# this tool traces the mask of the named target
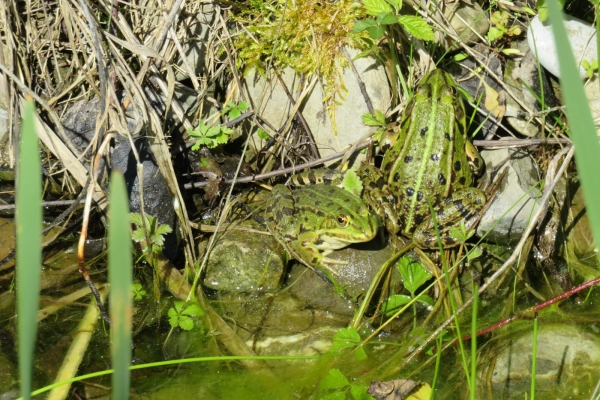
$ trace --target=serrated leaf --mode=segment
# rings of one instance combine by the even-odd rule
[[[398,22],[408,33],[417,38],[428,41],[434,41],[434,34],[432,29],[423,18],[415,16],[403,15],[398,17]]]
[[[191,304],[182,311],[183,316],[184,315],[194,316],[198,317],[204,315],[204,311],[198,305],[194,304]]]
[[[132,240],[134,240],[136,242],[140,242],[146,239],[143,229],[137,229],[132,232]]]
[[[359,198],[361,194],[363,189],[363,184],[360,178],[354,170],[348,170],[344,175],[342,182],[342,187]]]
[[[433,299],[429,296],[428,295],[420,294],[417,298],[417,302],[419,302],[425,304],[426,306],[433,307],[435,303]]]
[[[469,261],[473,260],[481,256],[483,252],[481,248],[478,246],[477,246],[467,253],[467,257]]]
[[[188,331],[193,329],[194,327],[194,323],[192,319],[190,317],[186,316],[180,316],[179,319],[179,327],[184,330]]]
[[[143,225],[142,224],[142,218],[140,214],[138,213],[129,213],[130,221],[139,226]]]
[[[356,345],[360,344],[361,340],[360,336],[355,328],[351,327],[349,328],[343,328],[334,334],[332,347],[331,348],[331,352],[335,354],[340,352],[342,349],[355,347]]]
[[[337,389],[342,388],[349,385],[349,381],[339,369],[332,368],[323,379],[319,387],[321,389]]]
[[[393,12],[392,7],[384,0],[363,0],[363,5],[366,11],[369,15],[376,16],[382,13],[389,13]]]

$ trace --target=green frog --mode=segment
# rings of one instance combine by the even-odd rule
[[[432,203],[444,248],[449,248],[459,244],[458,239],[449,235],[449,228],[463,221],[468,230],[477,222],[479,212],[484,207],[486,200],[485,194],[479,189],[472,187],[473,175],[480,173],[484,164],[475,148],[467,139],[465,112],[462,100],[456,93],[456,84],[451,75],[437,68],[422,79],[413,97],[407,106],[403,118],[394,131],[386,135],[384,141],[390,144],[389,150],[385,153],[380,170],[372,166],[363,166],[359,172],[365,186],[364,199],[384,219],[387,230],[394,234],[399,232],[408,237],[420,248],[429,249],[437,248],[437,238],[428,202]]]
[[[295,259],[312,268],[319,274],[324,274],[334,285],[338,293],[345,293],[333,276],[333,271],[326,265],[342,263],[325,257],[334,250],[340,249],[354,243],[370,241],[378,231],[377,218],[360,198],[345,190],[335,186],[323,185],[307,186],[292,190],[284,185],[276,185],[267,201],[265,219],[268,229]]]

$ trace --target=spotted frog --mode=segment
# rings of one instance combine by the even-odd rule
[[[458,239],[449,235],[449,228],[463,221],[468,230],[476,223],[478,216],[486,201],[485,193],[472,186],[473,174],[479,174],[484,164],[475,148],[467,139],[465,112],[462,100],[456,93],[456,84],[451,75],[437,68],[422,79],[397,128],[387,134],[385,141],[391,144],[391,148],[385,153],[380,170],[372,166],[363,166],[359,173],[365,185],[364,200],[383,217],[388,231],[411,237],[417,246],[425,249],[438,247],[437,238],[428,202],[433,206],[444,248],[448,248],[459,244]]]
[[[266,205],[265,219],[268,229],[295,259],[323,274],[332,282],[338,292],[343,293],[343,289],[337,284],[332,271],[327,265],[341,262],[325,257],[332,252],[354,243],[365,242],[373,239],[377,231],[377,217],[360,198],[345,190],[335,186],[323,185],[307,186],[292,190],[284,185],[275,185]]]

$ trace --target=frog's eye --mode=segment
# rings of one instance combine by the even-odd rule
[[[347,216],[343,214],[339,214],[337,217],[337,223],[339,227],[343,228],[347,226],[349,221]]]

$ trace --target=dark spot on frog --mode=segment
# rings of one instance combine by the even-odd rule
[[[464,205],[462,201],[463,200],[454,200],[453,202],[456,209],[462,212],[464,209]]]
[[[428,130],[428,127],[425,127],[421,129],[420,132],[420,136],[423,138],[426,134]]]
[[[414,189],[410,187],[406,189],[406,194],[408,197],[412,197],[414,193]]]
[[[437,154],[432,154],[431,156],[431,160],[435,162],[438,162],[440,159],[440,154],[436,153]]]
[[[419,191],[417,194],[417,200],[420,201],[423,199],[423,193]]]
[[[316,200],[314,204],[314,205],[318,207],[319,206],[320,206],[322,202],[320,200]]]
[[[424,218],[423,215],[419,214],[417,214],[416,216],[415,214],[414,223],[415,225],[419,225],[423,222]]]
[[[409,163],[413,161],[413,157],[411,156],[405,156],[404,161],[404,162],[408,164]]]
[[[454,170],[456,171],[460,171],[462,166],[460,161],[456,161],[454,164]]]
[[[446,180],[446,179],[443,173],[439,173],[438,176],[438,180],[441,185],[445,185],[447,181]]]
[[[399,173],[396,173],[394,176],[394,182],[398,182],[400,180],[400,176]]]
[[[322,245],[324,242],[319,236],[319,239],[318,239],[313,243],[318,246],[318,245]]]
[[[458,181],[460,183],[458,184],[465,185],[466,183],[466,179],[463,175],[463,177],[460,177]]]
[[[450,140],[448,141],[452,140],[451,135],[450,137],[449,133],[445,133],[445,136],[444,134],[445,139]]]

